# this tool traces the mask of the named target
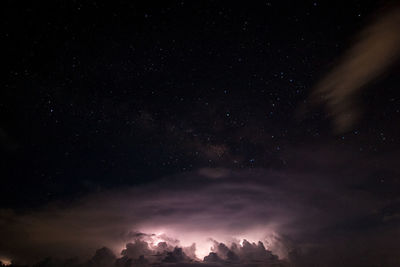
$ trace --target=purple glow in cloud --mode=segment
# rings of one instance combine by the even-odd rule
[[[329,262],[336,263],[332,251],[341,254],[351,263],[354,254],[364,255],[366,244],[379,244],[388,252],[397,246],[390,223],[390,217],[378,236],[367,230],[360,229],[355,233],[346,233],[353,223],[362,220],[369,223],[368,217],[384,209],[386,204],[371,193],[359,189],[356,185],[365,183],[373,169],[373,159],[366,165],[366,160],[354,162],[352,168],[347,168],[347,155],[324,152],[323,160],[317,150],[312,153],[298,151],[293,156],[292,168],[284,171],[276,171],[261,169],[236,170],[222,169],[204,169],[167,178],[161,182],[139,187],[107,191],[85,197],[74,203],[60,208],[62,203],[55,203],[35,212],[18,214],[5,210],[1,211],[0,234],[3,238],[0,247],[3,256],[22,261],[35,262],[49,255],[61,258],[77,256],[90,258],[96,249],[103,246],[110,248],[114,254],[122,256],[120,251],[127,251],[127,244],[136,244],[137,240],[145,241],[147,247],[141,252],[127,254],[139,257],[140,253],[147,255],[146,260],[150,260],[155,251],[162,254],[161,250],[178,254],[170,257],[187,258],[197,261],[209,256],[208,260],[226,259],[226,255],[215,255],[215,242],[220,242],[234,252],[233,246],[241,247],[240,243],[245,244],[244,239],[260,248],[258,241],[273,255],[286,260],[303,262],[306,267],[310,260],[323,262],[326,258],[333,257]],[[372,260],[380,257],[381,250],[375,250],[376,255],[369,255]],[[358,169],[357,178],[347,179],[354,176],[354,166]],[[388,161],[387,169],[394,168]],[[307,165],[315,166],[311,172]],[[183,250],[174,252],[175,247]]]

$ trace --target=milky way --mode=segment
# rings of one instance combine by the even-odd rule
[[[4,64],[7,68],[0,96],[0,264],[22,267],[264,267],[365,266],[400,267],[400,164],[400,81],[399,70],[400,44],[400,6],[394,1],[349,0],[344,4],[332,1],[165,1],[114,1],[107,3],[92,1],[68,1],[36,2],[6,1],[4,16]]]

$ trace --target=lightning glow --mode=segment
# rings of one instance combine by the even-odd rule
[[[246,240],[251,243],[257,244],[259,241],[263,242],[266,249],[270,250],[273,246],[275,241],[273,237],[277,235],[272,229],[254,229],[241,232],[237,232],[217,230],[211,231],[200,230],[196,231],[194,230],[186,231],[177,227],[172,227],[167,229],[163,228],[162,230],[155,228],[147,227],[143,227],[140,232],[147,234],[140,240],[146,241],[150,249],[157,250],[157,247],[160,242],[164,242],[173,247],[178,247],[187,248],[195,244],[195,260],[202,261],[212,250],[216,242],[220,242],[230,246],[234,243],[238,244],[243,248],[243,241]],[[281,251],[272,251],[278,255],[282,255]]]
[[[0,261],[4,266],[8,266],[12,264],[12,263],[11,259],[6,258],[2,257],[0,257]]]

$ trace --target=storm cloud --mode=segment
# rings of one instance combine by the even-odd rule
[[[395,251],[399,244],[398,229],[400,209],[398,195],[398,168],[394,162],[386,161],[386,165],[380,165],[380,173],[386,173],[385,177],[375,177],[376,161],[382,162],[382,155],[377,158],[359,158],[349,167],[349,160],[352,154],[326,149],[305,150],[297,149],[290,154],[288,165],[284,170],[250,169],[204,169],[168,177],[161,181],[150,185],[109,190],[86,196],[72,203],[58,202],[27,213],[20,213],[10,210],[2,210],[0,224],[0,255],[16,262],[36,262],[49,256],[62,259],[78,257],[83,260],[92,258],[96,250],[102,247],[109,260],[115,255],[115,261],[134,261],[164,264],[174,262],[184,262],[188,264],[220,263],[231,264],[237,261],[262,262],[272,261],[289,262],[295,266],[307,266],[329,262],[330,266],[352,266],[363,263],[382,263],[383,259],[386,266],[396,266],[400,259]],[[376,183],[375,187],[362,187],[367,183]]]

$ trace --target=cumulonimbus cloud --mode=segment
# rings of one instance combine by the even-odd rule
[[[206,262],[230,261],[246,254],[232,247],[234,243],[238,244],[245,239],[261,251],[260,240],[271,255],[263,251],[261,257],[275,255],[282,259],[298,262],[298,266],[310,266],[313,262],[337,264],[344,259],[349,267],[364,259],[377,264],[381,263],[384,254],[389,267],[400,260],[395,250],[399,244],[395,236],[400,210],[393,206],[397,199],[391,198],[387,190],[396,190],[394,185],[381,192],[364,190],[362,185],[369,181],[376,165],[370,160],[354,161],[350,167],[344,153],[296,150],[288,160],[289,167],[284,170],[250,169],[241,170],[219,169],[203,169],[166,178],[162,181],[145,186],[124,188],[106,191],[84,197],[73,203],[55,203],[28,213],[18,213],[3,209],[0,214],[0,256],[17,261],[36,262],[48,256],[55,258],[68,258],[77,256],[83,259],[90,259],[97,249],[103,246],[108,247],[117,259],[125,257],[139,261],[141,255],[154,255],[155,249],[137,241],[160,245],[159,254],[161,250],[173,253],[175,247],[181,248],[187,257],[201,260],[207,256]],[[388,173],[399,174],[398,166],[387,162],[387,166],[379,165]],[[175,258],[186,259],[178,250],[167,259],[171,262]],[[216,246],[215,241],[226,246]],[[388,214],[388,203],[392,203]],[[144,259],[151,262],[151,256]],[[365,253],[371,249],[375,253]],[[166,255],[158,261],[163,262]],[[391,182],[386,176],[386,183]],[[251,253],[256,258],[257,252]]]
[[[183,247],[196,243],[196,255],[201,258],[207,255],[212,244],[211,238],[225,242],[246,238],[253,242],[271,240],[277,235],[277,224],[289,222],[289,210],[280,209],[279,205],[287,200],[285,195],[262,181],[264,175],[262,170],[240,173],[224,170],[224,177],[215,178],[215,175],[205,176],[210,174],[213,170],[201,171],[175,177],[167,177],[168,181],[138,188],[128,188],[96,194],[81,200],[64,209],[55,203],[39,211],[18,215],[10,211],[1,211],[1,236],[5,237],[0,244],[0,251],[5,252],[12,258],[35,259],[51,254],[57,257],[64,256],[87,256],[93,253],[94,249],[104,244],[118,254],[135,236],[136,232],[163,234],[177,239]]]

